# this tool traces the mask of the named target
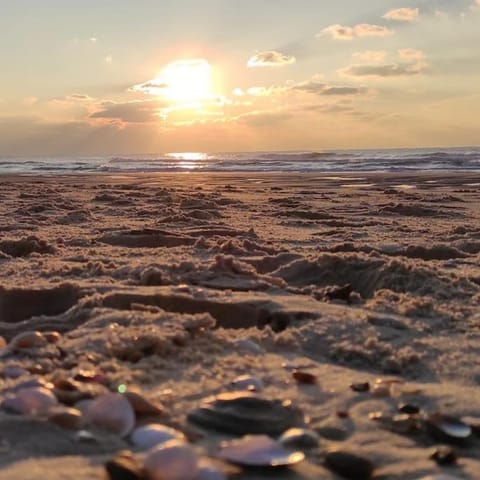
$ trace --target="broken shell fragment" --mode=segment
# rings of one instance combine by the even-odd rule
[[[232,381],[232,386],[238,390],[243,390],[254,391],[258,392],[264,389],[264,385],[261,379],[251,376],[247,375],[243,375],[236,378]]]
[[[82,430],[84,423],[82,412],[76,409],[72,408],[63,407],[59,406],[53,408],[48,411],[48,420],[53,423],[65,429],[70,430]]]
[[[282,434],[278,440],[281,445],[287,448],[293,449],[297,449],[302,451],[312,449],[318,447],[319,443],[319,435],[312,430],[296,428],[291,428]]]
[[[144,463],[144,470],[149,480],[194,480],[198,472],[198,461],[196,453],[191,446],[182,442],[176,440],[172,440],[162,445],[155,447],[147,453]]]
[[[131,405],[124,395],[114,393],[107,393],[94,400],[88,411],[88,422],[93,426],[125,437],[133,428],[135,424],[135,413]]]
[[[130,451],[123,451],[118,453],[115,457],[108,461],[105,465],[109,480],[140,480],[143,478],[141,466]]]
[[[57,400],[50,390],[43,388],[26,388],[20,390],[10,397],[7,397],[2,403],[1,408],[5,411],[12,413],[24,415],[36,415],[44,413],[50,408],[57,405]]]
[[[277,467],[290,466],[300,462],[306,457],[302,452],[289,450],[284,447],[278,442],[265,435],[254,435],[250,436],[246,436],[240,439],[226,442],[223,442],[215,455],[219,458],[239,465],[251,467]]]
[[[329,451],[325,457],[325,463],[328,468],[336,473],[337,473],[345,478],[353,480],[369,480],[373,474],[374,466],[370,460],[349,452],[343,451]]]
[[[246,392],[232,392],[222,394],[207,401],[200,407],[189,413],[187,417],[188,421],[203,428],[241,435],[250,434],[258,434],[279,435],[290,428],[304,425],[304,417],[301,411],[292,405],[290,401],[271,400]]]
[[[466,441],[472,436],[472,428],[461,420],[454,417],[437,413],[429,416],[424,421],[427,430],[434,438],[451,443],[461,443]]]
[[[130,437],[132,444],[136,447],[142,449],[149,449],[157,445],[162,444],[174,439],[178,440],[185,441],[185,437],[183,433],[167,426],[158,424],[150,424],[138,428],[133,431]]]
[[[9,343],[8,347],[13,350],[18,349],[27,349],[43,347],[47,344],[47,341],[41,333],[37,331],[28,331],[19,334],[12,339]]]
[[[131,391],[127,391],[124,395],[131,405],[136,414],[140,416],[144,415],[149,416],[158,416],[163,414],[163,409],[161,405],[155,404],[138,393]]]

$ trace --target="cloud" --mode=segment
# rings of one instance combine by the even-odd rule
[[[286,55],[274,50],[266,51],[260,52],[255,55],[248,60],[247,65],[249,68],[258,67],[278,67],[293,64],[296,62],[296,58],[294,56]]]
[[[388,77],[409,76],[421,74],[425,69],[425,65],[416,63],[404,62],[399,63],[383,64],[360,64],[352,65],[340,71],[344,75],[356,77]]]
[[[353,77],[396,77],[417,75],[425,72],[427,65],[425,61],[425,55],[423,51],[411,48],[397,50],[399,61],[390,63],[370,62],[359,64],[354,64],[338,71],[341,75]]]
[[[235,120],[240,123],[245,124],[251,127],[261,128],[266,127],[272,127],[291,119],[294,118],[293,114],[289,112],[283,111],[253,111],[241,115],[234,119]]]
[[[384,61],[386,57],[387,53],[384,51],[372,51],[368,50],[370,51],[359,52],[355,52],[352,56],[363,62],[367,62],[376,63]]]
[[[162,109],[167,108],[166,104],[157,100],[146,100],[144,101],[135,101],[120,103],[109,101],[102,102],[99,110],[90,115],[90,118],[95,119],[106,119],[117,120],[124,123],[141,123],[158,122],[162,114]]]
[[[319,95],[332,96],[336,95],[341,96],[358,95],[366,92],[366,88],[347,86],[334,86],[312,81],[296,84],[292,89]]]
[[[419,8],[399,8],[397,9],[393,9],[384,14],[383,18],[390,20],[407,22],[411,22],[416,20],[419,16]]]
[[[74,94],[64,97],[65,100],[76,101],[89,101],[93,100],[89,95],[83,94]]]
[[[140,84],[135,85],[129,88],[129,91],[138,93],[142,93],[150,95],[160,95],[166,92],[170,85],[162,79],[153,79]]]
[[[384,26],[372,24],[358,24],[354,26],[344,26],[339,24],[335,24],[327,27],[315,36],[319,37],[328,35],[335,39],[344,40],[350,40],[361,37],[384,36],[390,35],[394,32],[392,30]]]

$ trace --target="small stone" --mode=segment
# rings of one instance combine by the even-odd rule
[[[47,341],[41,333],[37,331],[28,331],[19,334],[12,339],[9,344],[8,347],[14,350],[17,349],[27,349],[43,347],[47,344]]]
[[[343,451],[329,451],[325,457],[325,463],[327,467],[345,478],[353,480],[369,480],[372,476],[374,469],[374,465],[370,460],[349,452]]]
[[[368,382],[364,382],[362,383],[354,383],[350,385],[350,389],[355,392],[358,393],[364,393],[369,391],[370,389],[370,383]]]
[[[178,440],[185,441],[185,437],[183,433],[167,426],[158,424],[149,424],[135,429],[130,436],[130,440],[135,447],[146,450],[158,445],[160,445],[174,439]]]
[[[255,342],[251,340],[247,339],[241,339],[235,341],[234,344],[239,350],[247,353],[254,354],[258,354],[262,353],[262,348]]]
[[[56,407],[49,410],[48,415],[48,420],[53,423],[65,429],[70,430],[79,430],[83,427],[84,423],[82,412],[78,410],[73,408],[61,407]]]
[[[59,343],[57,342],[61,339],[61,335],[59,332],[55,331],[50,331],[46,332],[43,332],[43,335],[45,339],[46,339],[48,343]]]
[[[446,446],[442,446],[435,449],[431,455],[430,458],[435,461],[439,465],[443,466],[454,465],[457,461],[457,455],[455,450],[450,447]]]
[[[39,415],[43,414],[58,403],[56,398],[50,390],[43,388],[26,388],[20,390],[10,397],[6,397],[0,407],[5,411],[16,414],[25,415]]]
[[[409,414],[416,414],[420,413],[420,409],[418,406],[411,404],[401,404],[398,406],[398,410],[400,413]]]
[[[308,372],[301,371],[297,370],[292,373],[292,377],[299,383],[303,384],[312,385],[317,383],[317,376]]]
[[[142,469],[140,465],[129,450],[118,453],[114,458],[108,461],[105,465],[109,480],[140,480],[143,478]]]

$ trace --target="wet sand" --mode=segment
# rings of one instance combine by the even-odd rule
[[[231,390],[230,382],[239,375],[251,374],[264,382],[263,396],[291,400],[310,418],[309,427],[321,433],[320,447],[291,471],[236,473],[235,478],[338,479],[323,464],[323,453],[330,448],[343,448],[372,459],[377,478],[407,480],[444,472],[456,478],[480,478],[480,438],[458,447],[458,467],[440,468],[428,456],[441,442],[425,434],[401,435],[368,418],[371,412],[395,413],[399,403],[413,403],[425,412],[480,417],[480,374],[477,367],[480,348],[480,174],[381,174],[332,176],[312,174],[210,174],[192,173],[37,177],[4,175],[0,180],[0,333],[7,341],[26,330],[57,331],[63,335],[58,343],[30,351],[9,353],[0,358],[0,401],[24,378],[1,378],[5,368],[14,366],[40,372],[36,374],[49,381],[84,370],[99,372],[113,385],[137,387],[149,397],[164,404],[165,413],[160,422],[190,431],[185,416],[207,396]],[[102,463],[120,449],[132,448],[127,440],[101,433],[94,443],[79,442],[74,434],[43,420],[0,412],[0,478],[17,480],[70,478],[72,470],[78,480],[103,478]],[[386,397],[351,391],[351,382],[371,382],[380,378],[401,380]],[[291,377],[294,366],[317,376],[316,385],[300,385]],[[212,448],[221,437],[211,434],[197,441],[198,448]],[[348,418],[339,418],[337,411],[348,411]]]

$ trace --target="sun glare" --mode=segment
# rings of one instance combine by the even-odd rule
[[[175,102],[188,102],[197,101],[209,98],[211,95],[211,87],[212,77],[210,64],[206,60],[200,59],[194,60],[180,60],[169,64],[162,69],[159,78],[165,85],[164,94]]]

